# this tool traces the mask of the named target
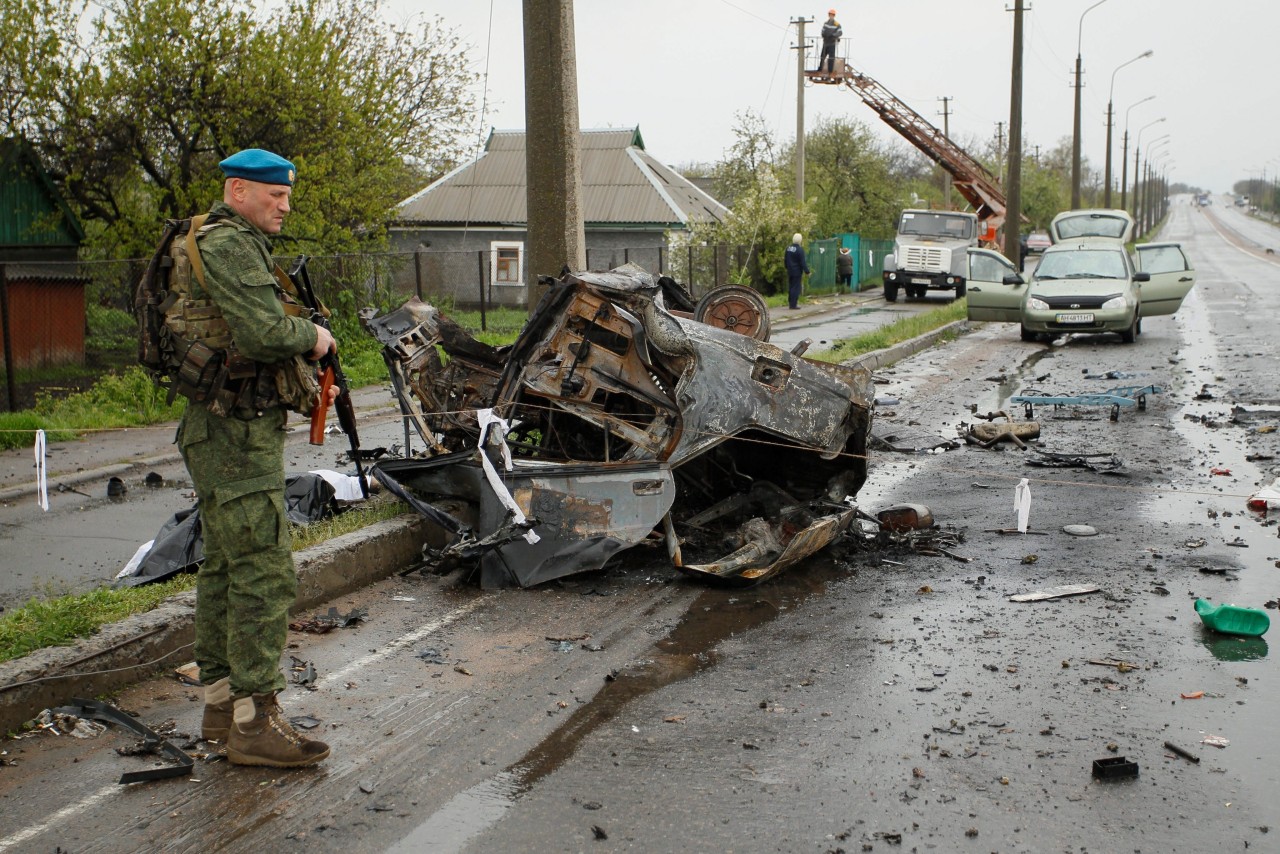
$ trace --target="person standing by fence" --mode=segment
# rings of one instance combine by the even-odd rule
[[[840,287],[852,290],[853,266],[853,257],[848,247],[841,247],[837,255],[836,260],[837,283]]]
[[[805,253],[802,244],[803,239],[801,233],[794,233],[791,244],[784,253],[784,264],[788,275],[789,293],[789,310],[798,309],[798,302],[802,287],[802,276],[811,272],[807,262]]]

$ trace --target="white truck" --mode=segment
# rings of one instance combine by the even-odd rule
[[[953,290],[957,299],[965,295],[968,276],[968,248],[979,246],[979,225],[976,213],[909,209],[901,213],[894,243],[894,254],[885,257],[882,274],[885,300],[891,303],[896,302],[899,291],[904,291],[908,299],[923,299],[927,290]]]

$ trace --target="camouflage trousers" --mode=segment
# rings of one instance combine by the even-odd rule
[[[283,459],[285,410],[277,407],[252,420],[212,415],[203,404],[192,402],[187,405],[176,439],[198,497],[206,558],[197,575],[195,655],[204,685],[229,676],[233,696],[274,692],[286,687],[279,662],[287,637],[288,610],[294,601],[297,583],[284,504],[284,474]]]

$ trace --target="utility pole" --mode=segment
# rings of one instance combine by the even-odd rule
[[[1127,123],[1123,134],[1122,153],[1121,159],[1122,171],[1120,186],[1120,209],[1127,209],[1127,166],[1128,138]]]
[[[795,49],[797,53],[797,103],[795,155],[795,198],[803,204],[805,197],[805,143],[804,94],[806,45],[805,40],[805,26],[814,20],[802,18],[791,19],[797,26],[798,35]]]
[[[949,104],[952,99],[952,96],[944,96],[937,99],[943,103],[941,114],[944,120],[944,137],[949,138]],[[951,196],[952,182],[950,173],[944,169],[944,207],[949,210],[951,209]]]
[[[1004,121],[998,121],[996,131],[996,149],[997,179],[1003,183],[1004,177]]]
[[[1006,212],[1004,241],[1005,257],[1011,260],[1020,259],[1021,195],[1021,158],[1023,23],[1024,0],[1015,0],[1014,13],[1009,131],[1008,177],[1006,184]]]
[[[577,94],[573,0],[523,0],[526,145],[527,218],[525,272],[529,314],[533,312],[545,289],[538,284],[538,275],[559,275],[564,266],[579,271],[586,268],[584,224],[581,208],[580,130]]]

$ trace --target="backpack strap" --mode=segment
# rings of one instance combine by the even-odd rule
[[[208,218],[208,213],[191,217],[191,222],[185,238],[188,259],[191,266],[193,275],[203,290],[206,286],[203,264],[196,241],[196,234],[201,227],[203,227]]]

